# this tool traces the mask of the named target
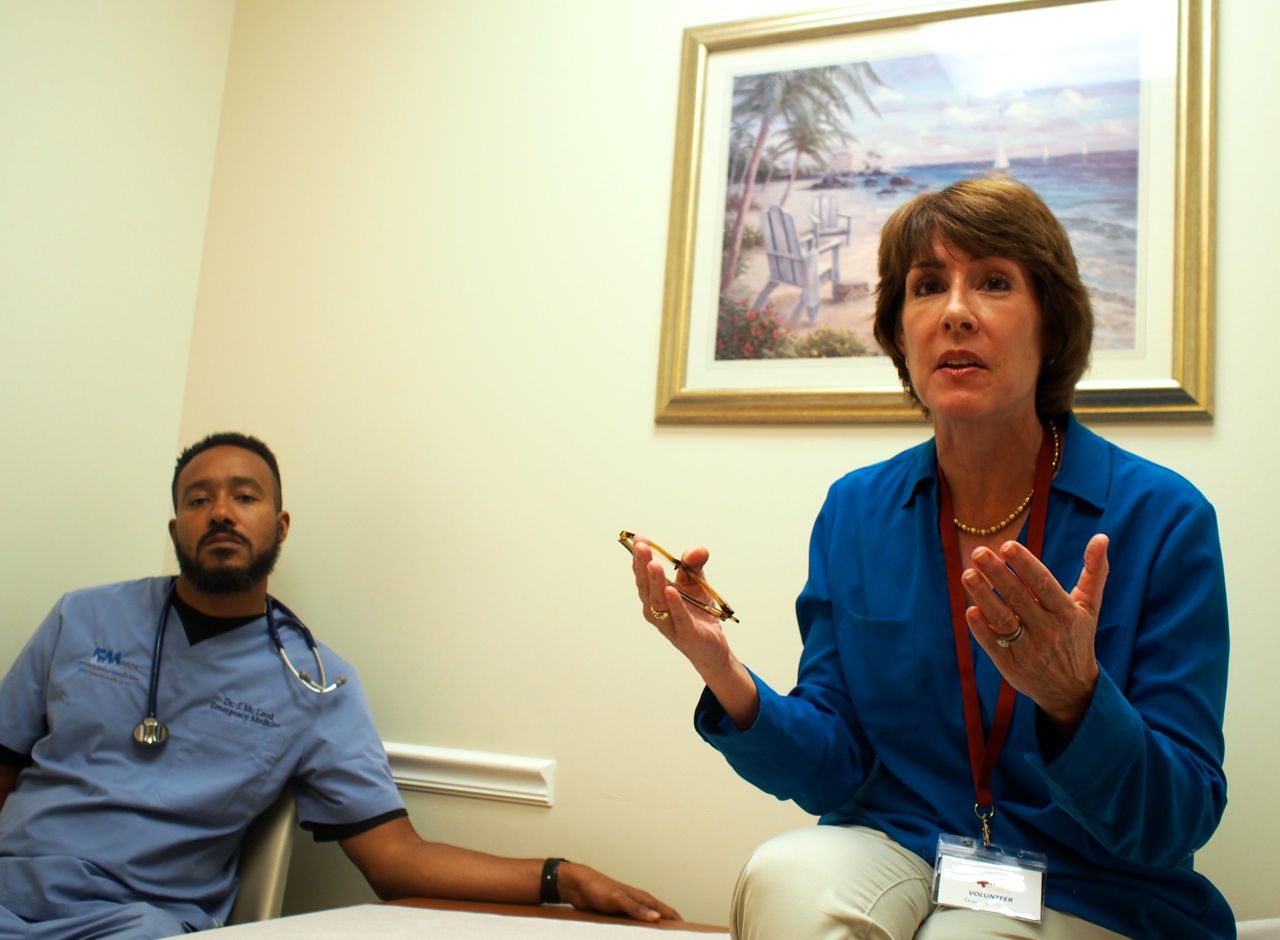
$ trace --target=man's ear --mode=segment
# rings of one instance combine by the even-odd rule
[[[289,513],[283,510],[277,513],[278,540],[282,543],[286,539],[290,528],[291,520]]]
[[[168,531],[172,542],[176,543],[176,518],[174,518],[169,520],[168,525]]]

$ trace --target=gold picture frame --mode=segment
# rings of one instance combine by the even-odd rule
[[[901,4],[890,16],[844,9],[692,27],[684,32],[655,415],[657,423],[690,424],[870,423],[919,420],[919,410],[907,402],[887,358],[731,362],[716,359],[718,316],[725,309],[720,270],[732,232],[726,214],[737,168],[729,158],[734,78],[770,69],[800,71],[816,62],[851,61],[867,53],[917,55],[920,37],[932,30],[983,27],[982,35],[1002,35],[1040,15],[1064,14],[1115,19],[1116,8],[1140,7],[1135,44],[1141,64],[1130,98],[1138,103],[1133,161],[1137,180],[1131,250],[1134,260],[1132,349],[1094,355],[1094,368],[1077,389],[1077,414],[1122,419],[1209,418],[1212,410],[1213,236],[1214,0],[1021,0],[987,3],[960,1],[949,6]],[[871,276],[857,284],[865,302],[867,282]]]

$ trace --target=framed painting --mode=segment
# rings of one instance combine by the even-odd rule
[[[959,0],[943,4],[901,3],[694,27],[684,33],[656,409],[659,423],[806,423],[907,421],[919,416],[872,335],[879,230],[889,213],[917,194],[969,177],[1002,172],[1034,188],[1064,224],[1096,312],[1092,364],[1076,390],[1077,413],[1121,417],[1208,417],[1211,413],[1212,358],[1213,0]]]

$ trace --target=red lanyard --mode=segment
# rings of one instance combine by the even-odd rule
[[[975,812],[982,823],[984,843],[990,844],[989,821],[995,812],[991,783],[991,776],[1012,722],[1016,692],[1002,677],[992,726],[985,742],[969,630],[965,617],[967,603],[961,577],[964,570],[960,557],[959,534],[954,524],[955,515],[949,487],[939,465],[940,505],[939,526],[945,561],[953,632],[961,684],[968,749],[975,792]],[[1038,560],[1042,553],[1050,487],[1054,471],[1052,434],[1046,428],[1036,463],[1027,542],[1027,547]]]

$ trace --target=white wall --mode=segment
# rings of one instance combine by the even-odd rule
[[[1217,414],[1207,433],[1173,435],[1160,427],[1133,429],[1123,439],[1185,471],[1216,503],[1224,546],[1232,624],[1232,660],[1226,721],[1229,804],[1222,827],[1197,862],[1223,889],[1240,917],[1280,916],[1273,848],[1280,839],[1280,800],[1275,781],[1277,748],[1274,730],[1280,710],[1280,642],[1272,590],[1277,574],[1275,535],[1280,525],[1273,467],[1280,450],[1273,438],[1276,385],[1270,350],[1280,347],[1280,320],[1265,297],[1273,262],[1270,234],[1280,216],[1280,188],[1270,176],[1280,145],[1280,129],[1274,121],[1257,121],[1267,99],[1280,85],[1280,66],[1264,36],[1280,34],[1280,6],[1263,0],[1223,0],[1219,14],[1217,242],[1216,264]]]
[[[4,421],[39,431],[40,457],[18,472],[6,509],[26,525],[10,554],[2,641],[14,650],[57,593],[73,584],[156,570],[174,450],[213,428],[236,427],[263,435],[280,453],[294,525],[274,589],[359,667],[386,739],[556,758],[557,804],[548,810],[444,797],[409,798],[422,834],[507,854],[570,856],[650,887],[693,919],[723,923],[733,877],[754,843],[809,818],[740,782],[690,729],[697,677],[639,621],[616,531],[638,527],[678,546],[702,541],[715,547],[714,579],[744,615],[734,634],[737,652],[775,685],[788,686],[798,650],[790,607],[802,580],[808,527],[831,479],[923,438],[923,428],[655,428],[652,416],[681,30],[690,25],[808,8],[801,0],[652,0],[646,3],[285,0],[239,0],[236,11],[180,431],[172,410],[183,369],[149,347],[184,350],[190,305],[117,302],[117,293],[161,290],[174,276],[177,239],[151,243],[149,226],[71,241],[72,224],[20,266],[57,286],[78,272],[87,249],[129,253],[81,288],[69,310],[113,300],[99,323],[82,315],[26,323],[17,373],[27,414]],[[1280,655],[1271,625],[1272,533],[1280,519],[1266,486],[1273,353],[1280,336],[1270,305],[1266,233],[1280,206],[1266,173],[1280,142],[1268,114],[1278,75],[1268,38],[1280,32],[1280,8],[1264,0],[1226,0],[1221,11],[1217,287],[1217,413],[1212,424],[1107,424],[1105,435],[1184,472],[1217,503],[1226,550],[1235,638],[1227,730],[1232,801],[1222,828],[1200,860],[1243,916],[1280,915],[1262,855],[1280,836],[1269,774]],[[304,910],[369,896],[336,848],[302,842],[295,856],[286,908]],[[152,190],[183,160],[156,158],[127,202],[173,207]],[[44,191],[21,196],[32,218],[62,204],[58,176],[36,170]],[[84,21],[31,14],[55,46],[71,42]],[[52,102],[5,104],[32,122],[84,94],[52,90]],[[122,118],[101,128],[104,152],[136,142],[139,126]],[[82,199],[116,199],[122,169],[82,183]],[[49,138],[55,156],[99,169],[95,158]],[[187,79],[194,53],[179,50],[164,72]],[[128,357],[118,374],[94,356],[106,347]],[[187,319],[170,335],[160,314],[141,322],[138,307]],[[12,601],[18,581],[32,586],[34,614]],[[195,107],[153,133],[177,134]],[[70,382],[66,405],[42,397]],[[123,482],[135,506],[115,506]]]
[[[5,0],[0,3],[0,383],[0,429],[5,469],[0,495],[0,663],[8,664],[59,594],[72,587],[152,573],[167,553],[168,480],[176,452],[209,191],[234,7],[232,0],[175,3],[145,0],[101,4],[66,0]]]

